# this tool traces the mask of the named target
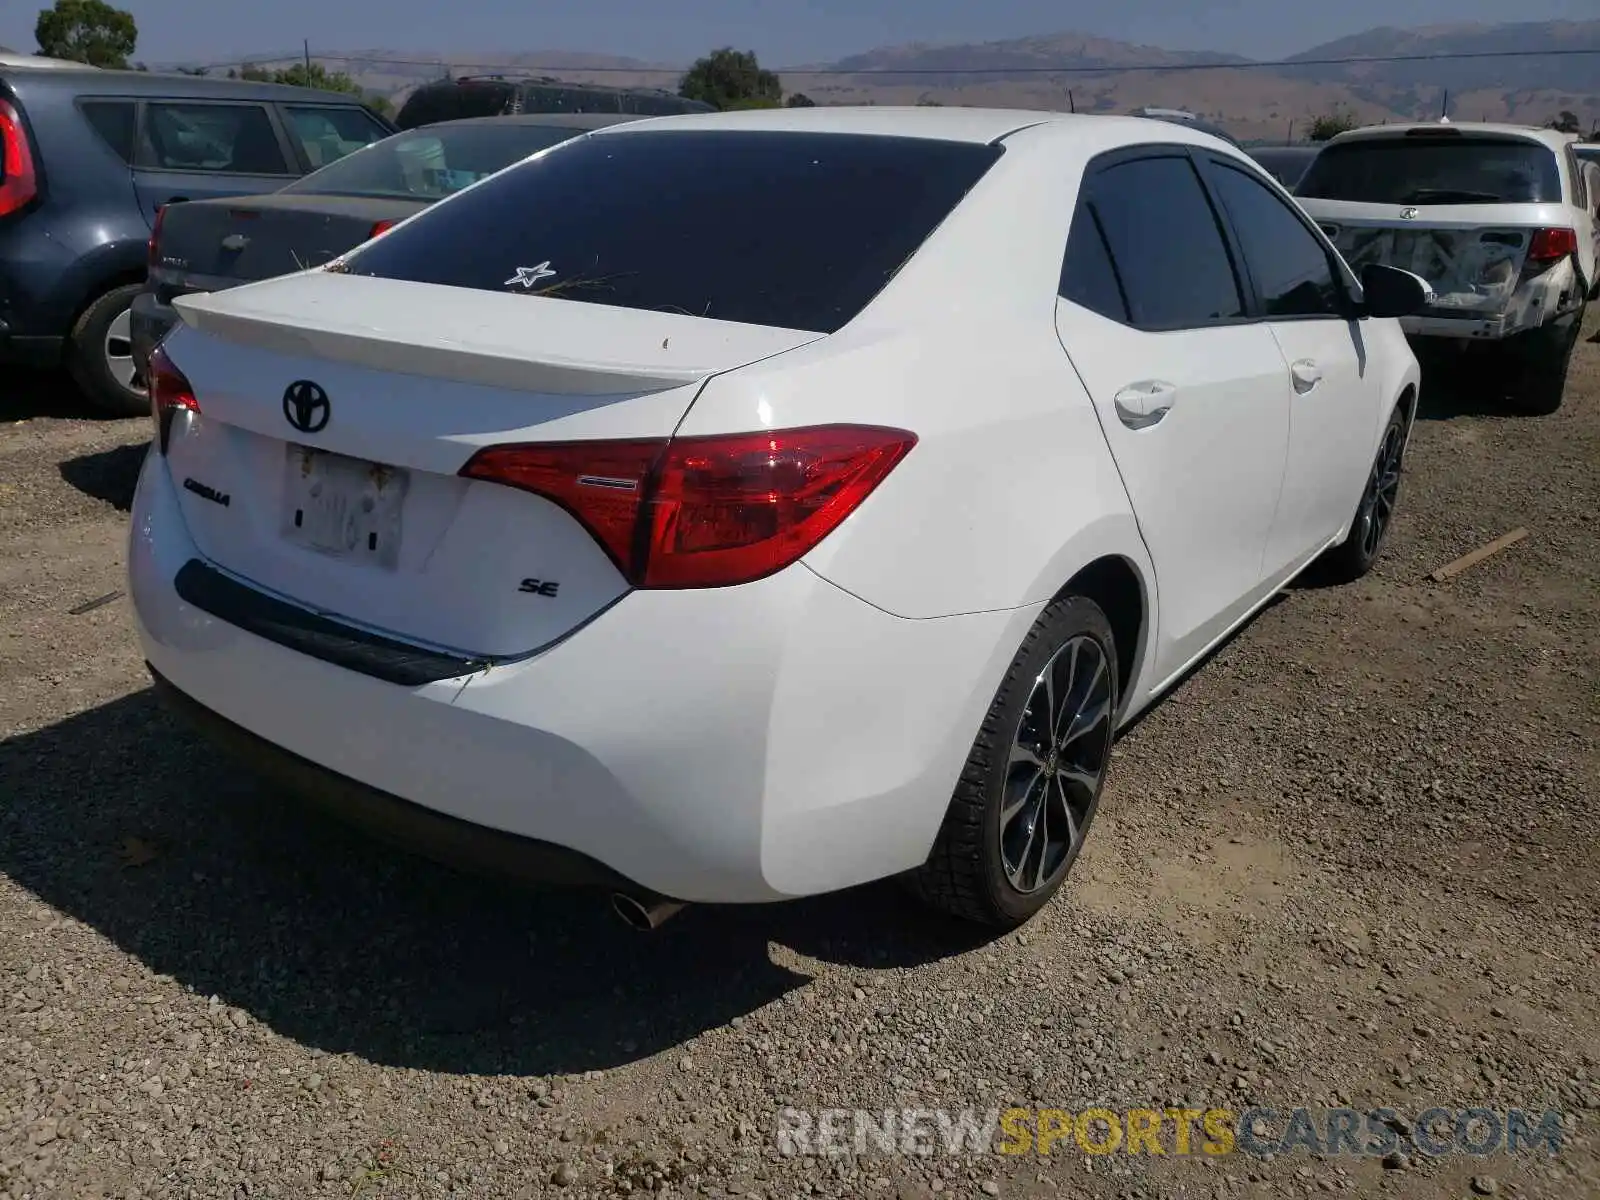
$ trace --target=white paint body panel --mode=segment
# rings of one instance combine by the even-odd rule
[[[312,272],[193,300],[167,348],[198,394],[203,412],[145,464],[135,501],[128,568],[144,653],[177,689],[264,739],[339,773],[443,813],[576,849],[652,890],[690,901],[761,901],[834,890],[913,868],[927,855],[972,742],[1001,678],[1040,611],[1085,565],[1117,557],[1138,575],[1146,609],[1121,719],[1129,720],[1349,525],[1385,417],[1418,370],[1395,321],[1284,330],[1260,323],[1176,334],[1138,334],[1057,300],[1057,281],[1079,180],[1093,155],[1141,141],[1188,142],[1249,161],[1205,134],[1137,119],[941,109],[754,112],[633,122],[593,135],[611,138],[653,128],[820,128],[985,140],[1009,135],[1001,161],[856,319],[831,336]],[[849,421],[911,429],[919,443],[865,502],[800,562],[750,585],[700,590],[633,591],[573,517],[534,496],[453,476],[477,447],[498,442],[711,434]],[[317,562],[278,543],[242,509],[276,512],[270,468],[286,442],[281,392],[295,378],[318,379],[340,405],[318,445],[413,470],[421,499],[403,515],[420,540],[389,573]],[[266,592],[418,644],[492,654],[537,651],[519,661],[417,688],[385,683],[262,640],[184,603],[172,579],[191,558],[208,559]],[[1130,431],[1106,407],[1120,387],[1158,377],[1182,390],[1167,420]],[[526,552],[555,556],[573,607],[535,614],[513,588]],[[1290,386],[1291,359],[1314,353],[1326,372],[1310,403]],[[221,507],[182,487],[194,474],[251,502]]]

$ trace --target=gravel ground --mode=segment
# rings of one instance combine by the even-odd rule
[[[147,689],[124,598],[73,613],[122,587],[125,517],[146,427],[87,419],[50,379],[7,381],[0,433],[0,1197],[614,1196],[1163,1197],[1352,1194],[1590,1197],[1600,1194],[1600,990],[1596,743],[1600,728],[1600,343],[1581,343],[1565,408],[1547,419],[1504,418],[1463,379],[1431,375],[1392,541],[1373,576],[1347,588],[1291,590],[1122,740],[1098,828],[1063,897],[1020,934],[984,942],[925,917],[892,886],[772,908],[689,911],[650,937],[633,934],[590,897],[515,894],[391,856],[268,795],[161,712]],[[1162,1106],[1388,1107],[1412,1118],[1432,1103],[1568,1112],[1563,1154],[1436,1158],[1084,1156],[785,1157],[773,1137],[779,1107]],[[1427,571],[1518,525],[1528,539],[1440,586]]]

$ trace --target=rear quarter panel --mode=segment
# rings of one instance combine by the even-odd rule
[[[859,318],[831,338],[712,380],[686,416],[680,432],[694,434],[839,422],[885,425],[913,431],[920,441],[861,507],[806,557],[806,564],[832,582],[896,616],[920,618],[1010,609],[1048,601],[1081,566],[1106,553],[1128,558],[1148,583],[1152,575],[1127,497],[1089,399],[1055,336],[1054,315],[1061,265],[1078,182],[1087,159],[1102,149],[1089,126],[1067,135],[1047,127],[1012,135],[1007,153]]]

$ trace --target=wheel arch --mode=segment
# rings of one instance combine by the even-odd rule
[[[1141,565],[1123,553],[1108,553],[1097,557],[1076,570],[1055,596],[1079,595],[1091,600],[1104,612],[1112,628],[1116,651],[1120,706],[1126,712],[1153,643],[1153,625],[1154,603],[1149,578]]]

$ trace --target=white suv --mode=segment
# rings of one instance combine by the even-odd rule
[[[1515,404],[1527,412],[1548,412],[1558,408],[1586,303],[1600,294],[1600,222],[1600,169],[1578,157],[1575,136],[1549,129],[1494,124],[1464,125],[1437,123],[1363,128],[1337,136],[1324,147],[1295,189],[1301,205],[1324,229],[1354,269],[1378,262],[1406,269],[1427,279],[1435,294],[1426,310],[1401,322],[1408,335],[1434,343],[1481,344],[1492,349]]]

